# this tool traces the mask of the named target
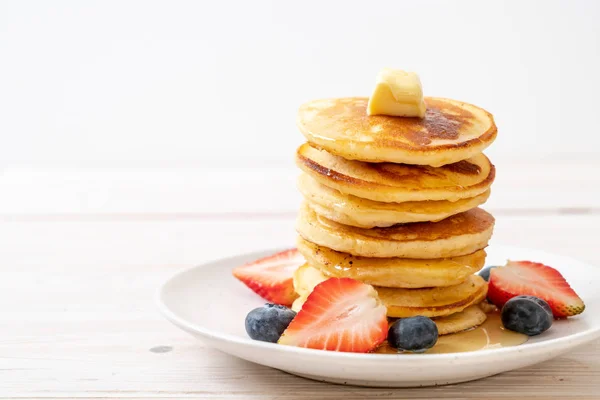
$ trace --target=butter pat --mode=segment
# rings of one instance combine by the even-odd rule
[[[416,73],[388,68],[384,68],[379,74],[377,78],[377,83],[368,103],[367,110],[367,115],[384,115],[406,117],[417,117],[424,118],[426,110],[421,83]]]

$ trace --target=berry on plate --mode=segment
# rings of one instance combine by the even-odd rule
[[[583,301],[569,285],[559,271],[543,264],[527,261],[509,261],[506,266],[495,268],[491,270],[488,294],[488,299],[499,308],[503,307],[506,302],[512,298],[521,295],[535,296],[547,302],[550,307],[555,318],[561,318],[573,316],[582,313],[585,308]]]
[[[293,286],[293,273],[299,266],[305,263],[304,259],[297,249],[290,249],[255,261],[233,269],[233,275],[260,296],[270,302],[286,306],[290,306],[297,297],[296,293]]]
[[[388,334],[388,342],[391,347],[401,350],[409,351],[417,353],[423,352],[435,345],[438,339],[438,329],[436,324],[430,318],[422,316],[416,316],[414,317],[399,319],[390,326]]]
[[[517,332],[530,336],[539,335],[551,327],[553,320],[553,315],[550,307],[547,302],[534,296],[527,296],[523,295],[514,297],[506,302],[501,311],[501,318],[503,326],[508,329]]]
[[[252,339],[267,342],[276,343],[282,334],[296,315],[296,312],[284,306],[266,303],[263,307],[256,308],[248,313],[245,320],[245,330]]]
[[[292,321],[279,340],[280,344],[316,349],[349,352],[365,353],[374,349],[385,340],[387,333],[387,309],[381,302],[374,288],[370,285],[348,278],[330,278],[316,286],[296,316]]]

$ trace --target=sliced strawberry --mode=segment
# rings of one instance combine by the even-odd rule
[[[330,278],[316,286],[279,340],[280,344],[317,349],[347,352],[365,353],[374,349],[386,339],[388,327],[387,318],[387,308],[380,302],[376,290],[371,286],[349,278]]]
[[[520,295],[529,295],[538,297],[546,301],[550,306],[555,318],[562,318],[577,315],[584,311],[585,306],[582,300],[569,285],[559,271],[543,264],[527,261],[509,261],[505,267],[495,268],[491,270],[487,299],[500,308],[511,298]]]
[[[299,266],[305,263],[304,259],[297,249],[290,249],[255,261],[233,269],[233,275],[260,296],[270,302],[281,305],[290,306],[298,296],[294,290],[293,283],[293,273]]]

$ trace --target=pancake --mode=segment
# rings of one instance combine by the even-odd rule
[[[473,305],[461,312],[453,314],[449,316],[436,318],[433,319],[437,326],[439,335],[441,336],[464,331],[478,326],[487,320],[487,315],[480,309],[478,305]],[[394,354],[398,353],[398,350],[393,348],[385,341],[373,352],[384,354]]]
[[[293,284],[295,292],[301,297],[305,297],[313,291],[314,287],[328,278],[324,275],[317,269],[313,267],[308,263],[304,263],[304,264],[297,268],[293,275]]]
[[[459,332],[476,327],[486,321],[487,317],[486,313],[477,305],[472,305],[463,310],[463,311],[442,317],[437,317],[433,319],[437,326],[439,335],[445,335]]]
[[[295,228],[303,238],[313,243],[338,251],[366,257],[387,258],[392,257],[426,259],[453,257],[467,255],[475,252],[486,247],[493,231],[494,219],[490,214],[480,208],[476,208],[463,213],[457,214],[438,222],[425,222],[397,225],[391,227],[367,229],[343,225],[318,215],[306,204],[302,204]]]
[[[308,296],[313,290],[316,285],[328,279],[328,277],[322,274],[318,269],[314,268],[307,263],[305,263],[296,270],[293,275],[293,283],[294,289],[299,297],[293,302],[291,309],[297,312],[301,309]]]
[[[378,164],[347,160],[305,143],[298,148],[296,155],[296,164],[308,175],[322,184],[346,194],[375,201],[400,203],[411,201],[443,200],[454,201],[474,197],[485,192],[490,188],[495,176],[495,168],[484,154],[478,154],[466,160],[440,167],[384,163]]]
[[[431,317],[445,316],[460,312],[472,305],[480,303],[485,297],[487,293],[487,282],[477,275],[470,275],[464,282],[453,286],[433,288],[411,289],[388,288],[375,286],[381,301],[386,305],[388,317],[402,318],[420,315]],[[294,274],[294,287],[299,296],[292,306],[293,310],[298,311],[316,285],[329,278],[307,263],[300,267]]]
[[[318,182],[306,174],[302,174],[298,181],[298,187],[310,207],[318,214],[342,224],[365,228],[386,227],[401,223],[405,223],[429,221],[438,221],[455,214],[467,211],[484,203],[490,195],[490,189],[472,198],[461,199],[454,202],[444,200],[434,201],[412,201],[400,203],[386,203],[369,200],[350,195],[345,195],[337,190],[328,187]]]
[[[480,250],[465,256],[437,259],[372,258],[356,256],[335,251],[312,243],[298,237],[297,248],[311,266],[317,269],[326,277],[346,277],[358,280],[376,286],[406,288],[422,288],[427,287],[450,286],[461,283],[484,266],[486,254],[484,250]]]
[[[439,335],[446,335],[461,332],[478,326],[487,320],[487,314],[477,305],[472,305],[460,312],[441,317],[436,317],[432,319],[437,326]],[[389,351],[376,351],[385,353]],[[387,346],[387,341],[386,343],[381,346]],[[393,319],[389,322],[392,323]]]
[[[407,289],[376,287],[380,299],[387,307],[389,317],[404,318],[420,315],[430,317],[447,316],[461,311],[472,305],[480,303],[485,297],[487,293],[487,284],[485,280],[477,275],[470,275],[464,282],[454,286],[416,289]]]
[[[387,162],[439,166],[470,158],[480,153],[496,139],[497,129],[491,114],[484,110],[471,104],[449,99],[426,97],[427,112],[424,118],[413,118],[378,115],[368,116],[366,110],[369,98],[353,97],[351,98],[323,99],[309,102],[301,106],[298,113],[297,124],[300,130],[309,142],[332,153],[348,159],[372,162]]]

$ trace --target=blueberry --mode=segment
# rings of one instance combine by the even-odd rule
[[[390,327],[388,333],[388,341],[389,345],[400,350],[412,351],[417,353],[425,351],[434,346],[438,338],[438,330],[436,324],[429,318],[422,316],[417,316],[408,318],[400,319],[393,323]]]
[[[478,272],[478,275],[482,277],[484,280],[489,282],[491,270],[494,268],[498,267],[496,266],[487,266]]]
[[[284,306],[266,303],[263,307],[256,308],[248,313],[245,320],[245,328],[247,333],[252,339],[267,342],[276,343],[289,324],[296,315],[296,312]]]
[[[514,297],[507,301],[501,311],[501,318],[504,328],[531,336],[538,335],[550,328],[553,321],[553,317],[551,309],[547,302],[539,298],[532,296],[523,296]]]

